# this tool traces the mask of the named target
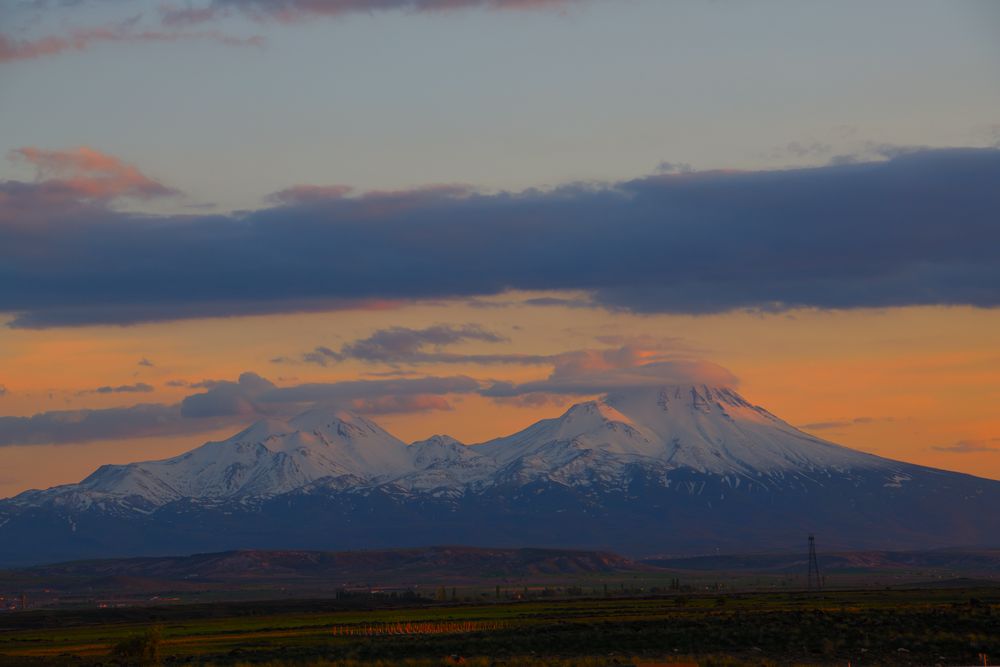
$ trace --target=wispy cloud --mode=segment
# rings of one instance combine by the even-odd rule
[[[257,398],[265,404],[272,405],[299,405],[313,403],[336,403],[395,396],[466,394],[478,392],[481,386],[480,382],[470,377],[462,375],[369,380],[356,380],[328,383],[308,383],[278,388],[263,393]]]
[[[449,411],[454,408],[445,397],[436,395],[424,394],[403,396],[390,396],[370,398],[355,399],[349,402],[349,407],[354,411],[370,415],[379,415],[405,413],[409,414],[434,411]]]
[[[210,41],[228,46],[261,47],[266,43],[262,36],[236,37],[215,31],[189,31],[166,29],[139,29],[131,19],[122,22],[100,27],[76,28],[64,34],[25,39],[19,39],[0,33],[0,63],[29,60],[71,52],[82,52],[100,43],[135,43],[191,41]]]
[[[112,386],[108,385],[99,387],[91,390],[80,392],[82,394],[111,394],[134,393],[148,393],[153,392],[156,388],[146,383],[140,382],[132,384]]]
[[[69,444],[89,442],[97,440],[116,440],[152,436],[178,435],[202,432],[210,429],[213,425],[204,421],[181,418],[178,406],[168,406],[160,404],[141,404],[128,407],[86,410],[52,411],[40,413],[29,417],[0,417],[0,446],[46,444]]]
[[[627,349],[605,351],[584,351],[568,354],[562,363],[557,364],[550,376],[543,380],[522,383],[496,382],[482,392],[484,396],[503,399],[514,397],[535,396],[530,400],[541,401],[545,395],[591,395],[671,385],[703,384],[713,386],[736,387],[739,379],[725,368],[708,361],[692,359],[649,361]]]
[[[829,158],[829,164],[835,166],[870,162],[874,160],[885,159],[891,159],[911,153],[918,153],[930,150],[927,146],[903,145],[872,141],[863,141],[848,152],[835,155]]]
[[[391,366],[431,364],[553,366],[556,375],[566,375],[578,372],[637,366],[642,364],[669,360],[682,352],[692,352],[691,348],[679,338],[655,339],[647,336],[627,338],[623,337],[606,338],[604,342],[610,342],[618,346],[610,349],[582,349],[550,354],[498,353],[463,353],[446,351],[447,347],[469,341],[487,342],[495,344],[509,342],[508,338],[475,324],[455,325],[438,324],[424,329],[397,327],[377,330],[368,337],[346,343],[336,350],[320,345],[296,358],[278,357],[271,360],[276,363],[300,362],[325,366],[350,360],[358,360],[374,364],[387,364]],[[399,369],[390,371],[389,375],[400,376]]]
[[[241,425],[260,416],[288,416],[315,404],[335,405],[370,414],[408,413],[451,409],[447,395],[477,393],[482,384],[466,376],[426,377],[299,384],[281,387],[254,373],[243,373],[236,381],[203,381],[186,385],[206,389],[189,395],[177,404],[146,403],[125,407],[41,412],[29,417],[0,417],[0,446],[47,444],[73,444],[97,441],[125,440],[144,437],[194,434],[229,426]],[[131,386],[98,388],[95,393],[128,393],[145,390]]]
[[[685,162],[675,162],[663,161],[658,164],[655,172],[662,174],[681,174],[692,173],[694,170],[690,164]]]
[[[1000,438],[993,438],[988,440],[960,440],[951,445],[935,446],[931,447],[933,450],[958,454],[965,454],[991,452],[1000,452]]]
[[[775,148],[764,155],[766,157],[773,160],[792,157],[798,159],[809,158],[820,160],[828,159],[834,149],[832,145],[825,142],[817,141],[792,141]]]
[[[511,396],[491,396],[492,400],[497,403],[503,405],[507,405],[522,408],[531,408],[535,409],[549,406],[560,407],[566,404],[571,399],[564,395],[540,392],[536,393],[530,393]]]
[[[210,0],[200,3],[162,4],[157,15],[150,20],[141,14],[128,16],[118,21],[99,26],[74,27],[64,33],[27,38],[18,38],[8,34],[0,34],[0,63],[10,63],[74,52],[82,52],[102,43],[167,43],[183,41],[201,41],[239,47],[262,47],[267,42],[262,35],[238,36],[217,30],[198,28],[235,16],[257,22],[298,23],[325,18],[338,18],[353,14],[370,14],[394,11],[417,13],[442,13],[465,9],[481,9],[514,11],[565,10],[588,0]],[[83,2],[51,3],[26,3],[38,13],[43,10],[51,14]]]
[[[298,185],[269,194],[264,200],[274,204],[298,204],[312,202],[320,202],[342,198],[351,194],[354,190],[351,186],[341,185],[318,186],[314,185]]]
[[[729,371],[711,362],[689,359],[664,361],[641,350],[624,348],[604,350],[580,350],[558,354],[552,372],[542,380],[517,384],[482,380],[464,375],[400,377],[292,384],[283,387],[254,372],[244,372],[237,380],[171,381],[167,385],[202,389],[173,404],[148,403],[114,408],[49,411],[26,417],[0,417],[0,445],[67,444],[198,433],[229,426],[235,426],[263,416],[288,417],[314,405],[333,405],[372,415],[452,410],[451,397],[474,394],[522,407],[565,404],[567,396],[591,395],[644,387],[692,383],[733,386],[739,381]],[[88,393],[124,394],[147,391],[148,385],[141,384],[101,387]]]
[[[200,389],[210,389],[226,382],[225,380],[207,379],[203,379],[199,381],[190,381],[182,379],[175,379],[165,382],[166,386],[173,387],[184,387]]]
[[[894,421],[894,417],[863,417],[865,416],[851,419],[816,422],[799,425],[799,428],[809,431],[822,430],[835,430],[860,425],[864,425],[882,422],[890,422]]]
[[[338,351],[321,345],[300,356],[302,361],[323,366],[352,359],[375,363],[438,363],[461,362],[478,363],[473,359],[481,357],[479,363],[501,363],[510,358],[521,359],[516,355],[460,355],[443,352],[445,347],[468,341],[495,343],[507,342],[507,338],[475,324],[455,325],[440,324],[421,329],[398,327],[377,330],[368,337],[344,344]]]
[[[585,0],[215,0],[206,4],[179,6],[166,6],[161,10],[163,23],[170,26],[190,26],[221,19],[234,13],[259,21],[269,20],[288,23],[324,17],[335,18],[350,14],[392,11],[425,12],[442,12],[474,8],[523,11],[547,9],[563,10],[575,4],[580,4]]]

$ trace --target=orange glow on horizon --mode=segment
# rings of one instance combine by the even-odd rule
[[[245,371],[253,371],[280,386],[379,378],[393,366],[352,360],[322,366],[302,362],[300,355],[322,345],[333,349],[391,326],[422,328],[442,323],[475,323],[502,336],[507,342],[466,341],[445,349],[453,353],[553,355],[575,350],[610,350],[617,346],[608,341],[639,340],[650,344],[635,347],[636,364],[662,355],[710,359],[740,377],[740,393],[791,423],[829,440],[887,457],[1000,479],[1000,418],[995,408],[1000,398],[1000,357],[994,332],[1000,331],[1000,311],[969,308],[916,308],[830,312],[806,310],[774,315],[739,313],[704,316],[640,316],[576,308],[519,305],[521,294],[490,298],[495,307],[457,303],[431,303],[360,310],[188,321],[127,327],[89,327],[33,331],[0,329],[0,382],[8,391],[0,397],[0,416],[25,416],[48,411],[155,403],[174,404],[199,390],[184,385],[207,380],[234,380]],[[102,463],[161,458],[236,432],[235,427],[203,434],[45,447],[0,447],[0,497],[38,486],[77,481]],[[407,442],[443,432],[468,443],[512,433],[542,418],[554,416],[583,397],[561,397],[542,403],[492,400],[471,394],[420,397],[411,404],[426,411],[372,417]],[[422,376],[468,376],[481,381],[527,382],[547,377],[550,365],[451,363],[400,364],[399,370]],[[150,392],[95,393],[97,387],[151,385]],[[598,369],[609,363],[599,353],[580,354],[581,364]],[[976,445],[954,448],[961,441]],[[59,456],[39,455],[58,450]]]

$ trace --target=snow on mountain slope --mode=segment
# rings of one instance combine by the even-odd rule
[[[15,499],[20,504],[53,503],[70,507],[113,506],[144,511],[181,499],[215,500],[271,497],[303,488],[358,489],[388,484],[408,492],[432,492],[450,494],[544,479],[570,486],[599,482],[623,483],[638,467],[664,480],[670,471],[683,469],[699,473],[756,477],[876,469],[905,476],[898,464],[821,440],[800,431],[728,389],[699,386],[674,386],[629,392],[574,405],[558,418],[543,420],[515,434],[469,447],[448,436],[435,436],[408,446],[368,419],[348,412],[316,408],[287,421],[264,419],[225,441],[211,442],[179,456],[164,460],[102,467],[80,483],[22,494]]]
[[[649,454],[674,466],[715,473],[833,470],[884,468],[893,462],[820,439],[799,430],[760,407],[752,405],[732,389],[703,386],[672,386],[653,391],[635,391],[607,396],[606,402],[653,434],[660,447]]]
[[[513,435],[470,447],[496,463],[497,469],[492,482],[500,484],[524,483],[534,479],[547,479],[568,485],[585,485],[597,480],[608,482],[621,478],[629,465],[640,464],[651,469],[663,469],[663,463],[656,456],[662,448],[655,433],[634,421],[604,401],[590,401],[574,405],[559,418],[543,420]]]
[[[456,439],[446,435],[435,435],[427,439],[411,443],[409,449],[412,463],[418,470],[441,464],[446,464],[475,458],[476,454],[465,445]]]
[[[536,454],[541,447],[553,442],[577,442],[587,448],[594,448],[627,456],[654,456],[660,448],[656,440],[656,434],[641,426],[604,401],[591,401],[574,405],[559,418],[543,420],[515,434],[473,446],[477,451],[494,459],[501,464],[509,463],[519,458]]]
[[[428,439],[412,443],[409,448],[414,470],[403,474],[392,481],[397,485],[409,490],[460,489],[466,485],[488,478],[495,470],[496,466],[493,460],[480,454],[472,448],[449,436],[443,435],[435,435]]]
[[[316,408],[294,418],[288,423],[298,432],[308,432],[317,436],[329,449],[322,450],[325,460],[344,466],[349,473],[371,478],[401,472],[410,468],[410,455],[406,444],[370,420],[356,414],[345,411],[332,412],[322,408]]]
[[[731,389],[702,386],[672,386],[610,395],[604,399],[575,405],[559,418],[543,420],[516,434],[473,446],[474,449],[525,476],[543,475],[567,481],[579,478],[588,464],[605,477],[627,464],[639,464],[658,469],[685,468],[702,473],[756,475],[829,470],[841,472],[856,468],[883,468],[892,462],[815,438],[795,428],[761,408],[752,405]]]
[[[78,485],[69,485],[40,492],[30,492],[17,497],[23,501],[56,500],[60,497],[65,504],[78,505],[114,499],[140,499],[153,507],[183,498],[218,499],[276,495],[297,489],[323,478],[349,476],[365,481],[398,474],[410,469],[411,463],[407,446],[369,420],[350,412],[313,409],[287,422],[265,418],[227,440],[208,443],[181,455],[163,460],[101,467]]]
[[[22,563],[110,556],[215,551],[246,547],[359,548],[440,543],[615,547],[633,553],[703,553],[716,549],[763,551],[799,542],[808,532],[822,532],[825,543],[848,548],[927,548],[959,545],[995,546],[1000,530],[1000,482],[884,459],[841,447],[803,433],[728,389],[700,386],[672,386],[619,394],[573,406],[558,418],[545,420],[505,438],[468,446],[444,435],[407,445],[361,416],[317,409],[287,421],[263,419],[230,439],[208,444],[168,460],[102,467],[82,482],[0,500],[0,563]]]

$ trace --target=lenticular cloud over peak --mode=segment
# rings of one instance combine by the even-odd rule
[[[725,368],[714,363],[701,360],[668,360],[630,366],[618,366],[576,367],[571,370],[559,367],[545,380],[517,384],[499,382],[484,390],[484,395],[500,398],[539,393],[577,395],[593,395],[672,386],[702,385],[723,388],[736,388],[739,384],[738,378]]]

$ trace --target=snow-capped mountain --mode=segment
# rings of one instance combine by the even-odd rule
[[[101,467],[80,483],[25,493],[15,498],[16,502],[34,504],[50,502],[75,508],[86,508],[93,504],[108,507],[148,509],[183,499],[216,500],[275,496],[295,490],[322,479],[350,477],[357,483],[369,483],[376,479],[402,474],[411,469],[411,453],[407,445],[364,417],[345,411],[313,409],[289,421],[264,419],[226,440],[207,443],[182,455],[163,460]]]
[[[630,391],[575,405],[559,417],[543,420],[513,435],[470,446],[442,434],[407,445],[364,416],[318,407],[288,421],[264,419],[232,437],[166,460],[103,466],[80,483],[24,493],[0,503],[0,562],[238,548],[351,548],[443,543],[601,547],[636,553],[773,548],[790,544],[810,530],[826,535],[828,543],[855,548],[890,548],[988,544],[1000,541],[1000,482],[893,461],[827,442],[800,431],[726,387],[670,386],[652,390]]]
[[[621,475],[625,468],[636,465],[665,473],[679,468],[737,479],[744,477],[755,480],[766,477],[827,471],[891,468],[892,462],[816,438],[795,428],[759,407],[753,406],[731,389],[700,386],[671,386],[654,391],[633,391],[609,396],[605,400],[576,404],[559,418],[542,421],[518,433],[474,447],[500,464],[518,468],[523,475],[556,477],[568,482],[580,481],[578,474],[599,472],[606,478]]]

